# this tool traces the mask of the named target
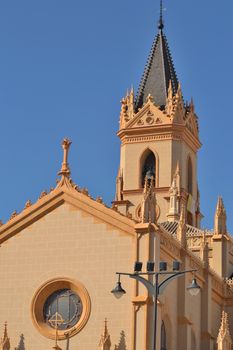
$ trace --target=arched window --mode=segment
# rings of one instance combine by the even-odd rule
[[[155,181],[156,175],[156,160],[153,152],[149,151],[146,156],[142,164],[141,180],[141,185],[143,188],[145,181],[145,179],[146,175],[150,177],[154,176],[153,177]]]
[[[166,331],[164,321],[162,321],[161,330],[161,350],[167,350],[167,346]]]
[[[192,195],[193,191],[193,170],[191,158],[189,156],[188,160],[187,177],[187,185],[188,193]]]

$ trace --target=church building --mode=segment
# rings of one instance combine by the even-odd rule
[[[116,271],[135,275],[135,261],[143,272],[159,270],[175,271],[174,264],[180,267],[180,271],[190,271],[170,282],[158,296],[157,307],[156,350],[232,350],[233,333],[233,240],[227,229],[227,217],[222,197],[217,199],[213,230],[202,230],[201,225],[202,216],[197,175],[197,155],[201,145],[199,137],[199,124],[193,101],[185,103],[165,33],[162,8],[158,28],[137,94],[133,89],[122,99],[118,135],[121,142],[119,171],[116,180],[116,194],[111,207],[107,206],[101,197],[93,198],[86,188],[80,188],[71,175],[72,164],[68,165],[68,156],[72,149],[70,139],[63,139],[61,152],[62,162],[58,180],[50,191],[41,193],[36,202],[27,201],[22,212],[14,212],[8,221],[0,224],[0,324],[2,328],[1,350],[43,350],[47,349],[64,350],[152,350],[155,327],[154,316],[154,299],[140,281],[122,274],[119,281]],[[117,282],[124,295],[121,299],[114,298],[112,291]],[[194,281],[200,290],[195,297],[186,288]],[[153,275],[144,277],[153,283]]]

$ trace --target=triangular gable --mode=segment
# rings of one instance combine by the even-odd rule
[[[103,204],[91,198],[86,194],[81,193],[80,190],[69,188],[65,184],[64,186],[57,188],[41,198],[34,204],[25,209],[19,214],[0,227],[0,244],[12,237],[41,218],[65,203],[72,205],[78,209],[81,210],[103,222],[127,234],[134,236],[135,232],[134,228],[135,222],[112,209],[107,207]]]
[[[171,124],[171,121],[169,117],[156,106],[151,102],[149,101],[135,116],[126,126],[126,129],[142,127],[147,127],[159,125],[164,124]]]

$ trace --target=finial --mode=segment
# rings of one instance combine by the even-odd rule
[[[6,339],[8,335],[7,330],[7,321],[5,321],[4,328],[4,339]]]
[[[180,214],[180,223],[181,225],[185,225],[186,221],[185,206],[182,202]]]
[[[106,338],[108,334],[107,323],[107,318],[105,318],[104,325],[104,335]]]
[[[68,153],[70,146],[72,142],[67,138],[65,138],[62,143],[63,152],[63,161],[61,169],[58,175],[62,175],[68,177],[70,176],[70,171],[68,163]]]
[[[229,328],[228,314],[224,311],[222,311],[222,315],[221,324],[217,340],[218,345],[219,345],[218,349],[222,348],[224,347],[220,346],[224,344],[229,346],[226,348],[231,348],[232,342],[232,341]]]
[[[77,190],[78,186],[73,182],[70,176],[71,173],[70,170],[68,163],[68,154],[70,146],[72,142],[67,138],[65,138],[62,143],[63,152],[63,160],[61,169],[58,175],[61,175],[61,179],[57,181],[57,185],[56,188],[60,188],[65,185],[66,187]]]
[[[158,25],[158,29],[162,31],[164,27],[163,16],[163,0],[160,0],[160,17]]]
[[[110,337],[107,326],[107,319],[105,319],[104,324],[104,331],[102,335],[101,334],[101,338],[99,344],[99,349],[102,350],[110,350],[111,346],[111,342]]]
[[[227,220],[226,210],[225,208],[222,197],[219,196],[218,199],[217,206],[215,214],[215,223],[214,228],[215,234],[223,234],[223,235],[227,233],[227,224],[226,226]]]
[[[5,350],[10,350],[10,340],[8,336],[7,327],[7,322],[5,322],[4,327],[4,334],[2,340],[1,338],[0,349]]]

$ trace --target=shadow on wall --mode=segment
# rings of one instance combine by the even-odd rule
[[[126,344],[126,340],[125,333],[124,331],[121,331],[120,336],[120,340],[118,345],[115,345],[115,346],[114,350],[127,350]]]
[[[16,346],[15,350],[25,350],[25,347],[24,336],[25,335],[21,334],[19,343],[17,347]]]

